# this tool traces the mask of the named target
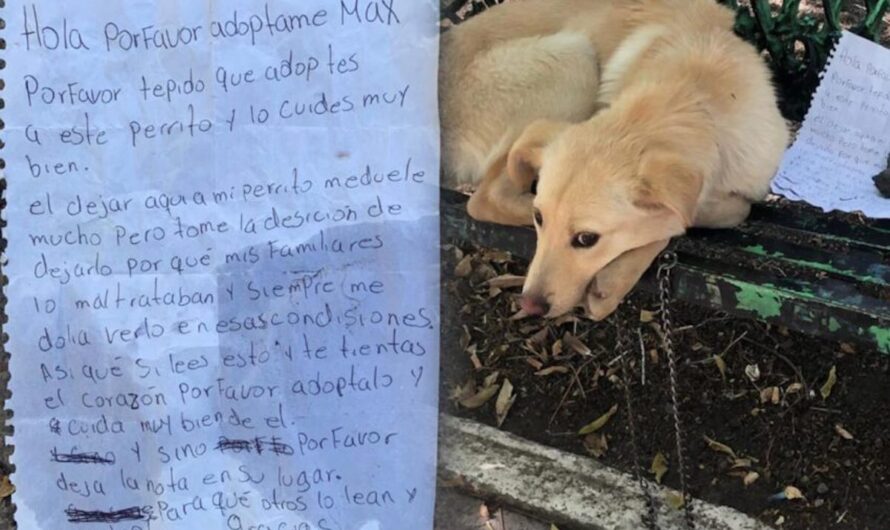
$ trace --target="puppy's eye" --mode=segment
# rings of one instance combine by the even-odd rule
[[[600,237],[599,234],[594,233],[590,232],[583,232],[575,235],[573,238],[571,243],[574,248],[589,248],[594,246],[598,241]]]
[[[534,212],[534,220],[536,224],[540,227],[544,226],[543,225],[543,219],[542,215],[539,210],[535,209]]]

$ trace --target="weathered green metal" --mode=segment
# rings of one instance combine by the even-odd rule
[[[884,353],[890,353],[890,235],[877,223],[870,225],[851,225],[828,219],[809,218],[775,207],[758,207],[753,221],[736,230],[695,230],[671,243],[680,260],[671,277],[675,296],[689,302],[723,310],[738,316],[753,318],[837,341],[856,341]],[[466,196],[449,190],[442,190],[442,227],[444,240],[468,240],[484,246],[510,251],[518,257],[531,258],[535,247],[534,230],[475,222],[467,216],[465,206]],[[650,270],[640,283],[641,289],[654,290],[654,274]],[[831,247],[839,241],[846,241],[842,253]]]
[[[872,284],[876,287],[890,286],[890,267],[882,262],[883,255],[873,249],[866,251],[854,248],[845,248],[843,253],[815,246],[805,237],[795,234],[796,241],[779,237],[792,235],[773,229],[771,234],[762,234],[763,228],[759,231],[746,227],[741,230],[699,231],[694,232],[696,240],[708,245],[716,252],[735,252],[744,259],[758,259],[793,267],[799,272],[806,272],[813,275],[824,274],[844,279]]]
[[[785,230],[790,236],[796,234],[808,234],[832,242],[843,244],[853,248],[886,252],[890,245],[890,221],[884,220],[874,221],[868,224],[845,222],[836,218],[827,217],[807,212],[798,211],[791,213],[786,209],[773,207],[765,205],[757,205],[753,209],[744,229],[748,228],[755,229],[772,226],[780,227]]]

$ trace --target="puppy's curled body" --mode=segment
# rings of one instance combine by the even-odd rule
[[[440,93],[446,185],[476,184],[468,209],[478,219],[511,224],[530,224],[534,208],[539,241],[522,293],[553,318],[582,303],[592,317],[600,320],[612,312],[671,238],[692,226],[731,227],[746,219],[751,203],[763,200],[788,141],[788,127],[779,112],[768,69],[756,50],[733,34],[733,12],[711,0],[513,0],[456,27],[443,36]],[[537,179],[537,195],[531,195],[529,186]],[[577,244],[579,234],[593,244]]]
[[[527,125],[538,119],[547,118],[565,121],[581,121],[591,115],[597,100],[598,80],[596,54],[588,39],[581,33],[564,31],[550,35],[519,38],[497,43],[465,64],[458,63],[457,58],[449,56],[446,43],[442,66],[443,71],[451,71],[443,80],[442,117],[444,170],[449,179],[444,184],[454,187],[461,184],[475,184],[498,156],[504,154]]]
[[[688,21],[682,21],[673,27],[669,24],[648,25],[638,29],[624,42],[629,46],[645,38],[645,46],[639,48],[631,60],[621,54],[625,48],[620,48],[603,70],[600,101],[613,107],[599,116],[603,121],[592,120],[591,139],[603,136],[607,127],[625,128],[624,134],[637,136],[641,148],[666,145],[698,166],[702,177],[695,226],[732,226],[743,219],[717,221],[708,206],[729,196],[736,196],[748,202],[762,201],[769,192],[770,183],[789,140],[787,124],[779,112],[770,72],[755,50],[723,27],[687,27]]]

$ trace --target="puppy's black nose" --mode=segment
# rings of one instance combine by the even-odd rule
[[[542,297],[533,295],[523,295],[520,300],[520,306],[528,315],[535,316],[542,316],[547,314],[550,310],[550,305],[546,299]]]

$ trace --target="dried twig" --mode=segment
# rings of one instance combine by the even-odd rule
[[[729,352],[732,347],[742,340],[747,336],[747,329],[737,338],[733,339],[730,343],[719,355],[721,357],[728,352]]]

